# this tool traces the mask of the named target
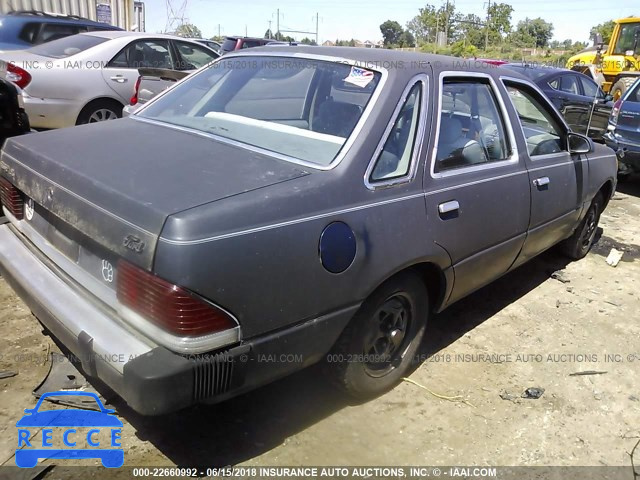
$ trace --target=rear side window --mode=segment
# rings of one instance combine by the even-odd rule
[[[90,35],[75,35],[52,41],[32,48],[30,51],[35,54],[53,58],[65,58],[79,53],[96,46],[108,40],[107,38]]]
[[[49,24],[45,23],[43,26],[39,36],[36,40],[36,43],[44,43],[59,39],[87,31],[86,27],[82,27],[77,25],[53,24]]]
[[[577,77],[574,75],[564,75],[560,77],[560,89],[561,91],[575,95],[580,95],[579,85],[578,87]]]
[[[624,101],[627,102],[636,103],[640,103],[640,80],[636,81],[634,85],[632,85],[630,93]]]
[[[26,23],[22,29],[18,37],[22,40],[30,44],[35,44],[40,25],[39,23]]]
[[[558,153],[566,150],[564,139],[564,130],[561,125],[555,118],[550,107],[542,101],[534,90],[520,84],[504,82],[512,102],[516,110],[522,126],[524,135],[526,139],[528,152],[531,157],[548,154]]]
[[[371,182],[381,181],[399,178],[408,175],[414,151],[419,119],[422,94],[421,83],[417,82],[411,89],[398,115],[373,169],[370,178]]]
[[[169,45],[167,40],[147,40],[133,42],[118,53],[109,64],[111,68],[159,68],[172,69],[172,64],[171,56],[169,52]]]
[[[484,79],[461,79],[453,78],[444,80],[442,92],[442,100],[436,157],[435,172],[505,160],[510,156],[510,149],[502,116],[499,110],[497,101],[489,81]]]

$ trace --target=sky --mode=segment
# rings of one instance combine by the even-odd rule
[[[377,41],[382,39],[379,27],[386,20],[397,20],[403,27],[427,2],[438,6],[445,2],[417,0],[245,0],[144,0],[146,11],[146,32],[163,32],[167,24],[167,1],[177,10],[186,2],[184,17],[197,26],[207,38],[217,35],[219,28],[221,35],[247,35],[262,37],[272,21],[271,30],[276,31],[277,9],[280,9],[280,29],[315,32],[316,21],[314,16],[319,15],[319,40],[352,39]],[[617,0],[613,2],[597,0],[502,0],[513,6],[512,25],[523,19],[541,17],[554,25],[554,40],[588,41],[590,28],[604,21],[633,15],[640,16],[640,0]],[[486,16],[486,4],[481,0],[451,0],[459,12]],[[298,40],[306,36],[314,38],[313,34],[289,33]]]

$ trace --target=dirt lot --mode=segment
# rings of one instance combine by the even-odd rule
[[[571,263],[551,251],[452,307],[431,322],[423,352],[426,359],[409,378],[428,389],[406,382],[384,396],[364,404],[352,404],[327,384],[315,367],[218,406],[202,406],[162,418],[143,418],[116,403],[124,425],[125,465],[224,465],[242,463],[255,465],[630,465],[629,453],[640,436],[640,178],[621,187],[600,221],[602,229],[598,242],[585,260]],[[46,352],[58,350],[15,294],[0,279],[0,370],[16,370],[19,375],[0,381],[0,464],[12,465],[16,435],[15,423],[34,402],[32,391],[47,373]],[[613,246],[626,252],[617,268],[608,267],[605,259]],[[546,389],[538,400],[519,398],[529,386]],[[596,375],[569,376],[584,371],[607,372]],[[560,270],[560,279],[549,278],[552,272]]]

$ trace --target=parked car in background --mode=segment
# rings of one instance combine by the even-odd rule
[[[84,32],[112,30],[121,30],[120,28],[73,15],[63,15],[46,13],[39,11],[16,11],[0,16],[0,52],[7,50],[20,50],[51,41]]]
[[[261,46],[264,46],[275,40],[271,39],[258,38],[246,37],[226,37],[222,45],[220,53],[223,55],[232,51],[239,50]]]
[[[25,111],[22,96],[19,89],[12,83],[0,78],[0,148],[3,145],[5,140],[10,137],[19,135],[30,132],[30,126],[28,116]]]
[[[58,128],[113,119],[121,117],[123,106],[129,103],[140,67],[166,68],[187,71],[193,71],[219,57],[217,53],[202,44],[174,36],[122,31],[106,31],[80,34],[47,43],[27,50],[0,54],[0,78],[11,80],[22,89],[25,106],[33,128],[44,129]]]
[[[202,44],[213,50],[218,53],[221,53],[222,45],[218,42],[211,40],[199,38],[190,38],[188,39]]]
[[[24,134],[30,132],[30,127],[28,117],[24,109],[21,95],[19,90],[10,82],[0,79],[0,148],[2,147],[6,139],[10,137]],[[6,218],[2,210],[2,200],[0,194],[0,223],[6,223]]]
[[[615,104],[609,122],[608,131],[605,137],[606,144],[617,152],[619,164],[618,178],[622,180],[627,178],[631,173],[640,172],[640,77]]]
[[[573,131],[587,135],[597,141],[604,142],[603,136],[606,131],[613,104],[612,98],[603,92],[593,79],[581,73],[565,69],[542,66],[533,66],[526,64],[512,64],[501,67],[514,70],[530,78],[547,96],[561,113]]]
[[[244,392],[324,359],[327,372],[348,394],[365,399],[389,390],[409,372],[430,316],[558,243],[571,259],[583,258],[593,243],[600,215],[616,188],[616,158],[612,150],[570,130],[551,103],[526,77],[498,68],[465,68],[457,58],[385,50],[314,47],[267,47],[235,53],[198,71],[126,119],[9,139],[2,154],[0,182],[11,224],[0,227],[0,273],[52,334],[81,359],[88,374],[102,379],[141,414],[161,414],[201,402],[216,402]],[[412,67],[385,69],[399,62]]]
[[[166,69],[160,69],[142,68],[138,70],[139,77],[135,84],[134,93],[130,100],[130,104],[125,106],[123,110],[123,116],[129,115],[154,97],[190,74],[190,72]]]

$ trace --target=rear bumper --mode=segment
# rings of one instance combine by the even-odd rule
[[[23,92],[24,108],[27,113],[32,127],[39,129],[49,129],[69,127],[75,125],[79,114],[83,106],[78,100],[54,99],[32,97]]]
[[[640,171],[640,144],[629,141],[623,137],[610,131],[604,137],[606,145],[615,150],[617,155],[618,161],[636,170]]]
[[[187,356],[177,354],[150,342],[125,325],[114,312],[61,271],[11,225],[1,225],[0,230],[0,272],[48,331],[79,359],[86,374],[100,379],[122,397],[132,409],[144,415],[160,415],[181,409],[197,403],[221,401],[264,384],[314,363],[321,359],[331,347],[346,324],[360,305],[355,305],[282,331],[250,340],[234,347],[207,354]]]

